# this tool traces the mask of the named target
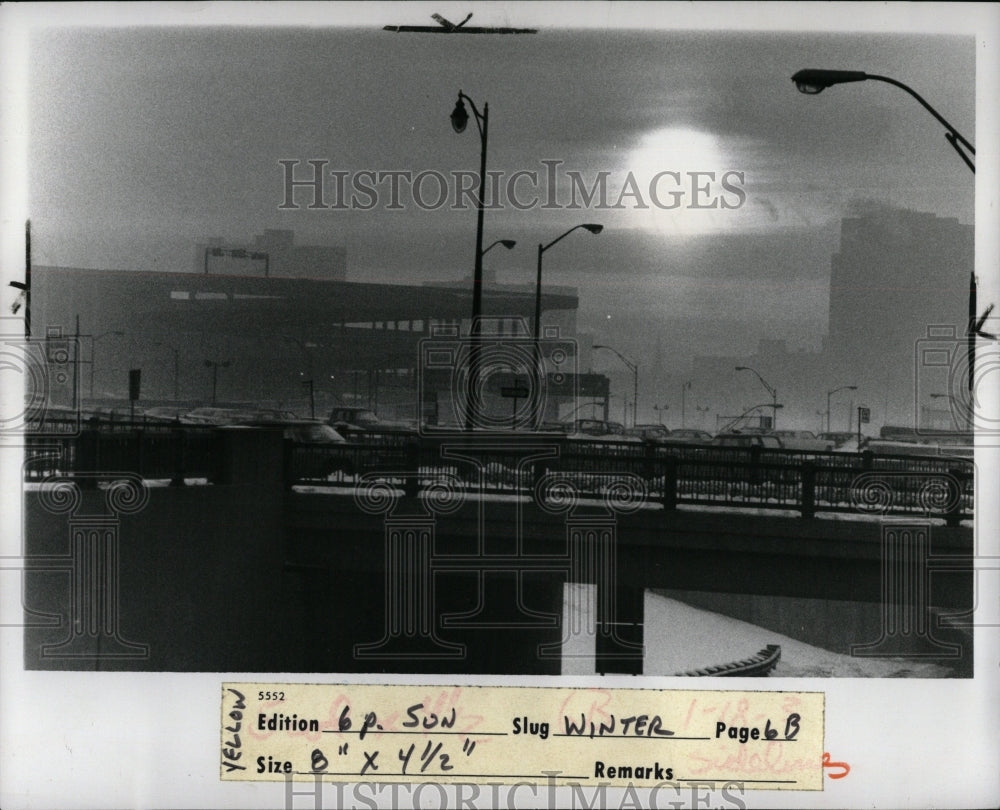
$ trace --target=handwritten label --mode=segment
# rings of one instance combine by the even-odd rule
[[[224,780],[307,780],[420,782],[446,779],[480,783],[529,781],[647,787],[688,782],[740,783],[747,789],[823,790],[824,756],[824,694],[803,692],[436,686],[223,683],[221,706],[220,778]]]

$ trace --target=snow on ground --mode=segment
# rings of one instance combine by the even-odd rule
[[[781,645],[781,659],[770,677],[905,677],[936,678],[952,676],[951,670],[942,665],[897,658],[858,658],[828,651],[752,624],[698,608],[647,591],[645,597],[645,656],[643,673],[647,675],[668,675],[749,658],[769,644]],[[564,626],[573,631],[564,646],[562,675],[594,675],[594,586],[571,584],[564,589]]]

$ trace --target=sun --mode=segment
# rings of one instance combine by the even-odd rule
[[[629,220],[634,227],[676,235],[691,235],[722,230],[731,224],[733,209],[739,207],[745,197],[732,190],[742,182],[730,162],[720,138],[713,133],[685,127],[671,127],[647,133],[628,156],[624,168],[623,184],[630,175],[644,199],[645,207],[633,206]]]
[[[724,157],[720,148],[718,137],[711,133],[689,128],[670,127],[649,133],[643,137],[638,146],[630,155],[628,168],[634,172],[638,181],[647,181],[661,171],[691,172],[712,171],[717,172],[726,170]]]

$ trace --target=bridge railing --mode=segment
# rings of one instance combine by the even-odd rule
[[[290,453],[286,477],[288,485],[332,483],[320,458],[339,471],[332,482],[352,480],[359,475],[391,482],[414,493],[445,476],[460,488],[498,494],[536,495],[545,475],[573,488],[581,497],[599,497],[626,479],[635,490],[630,496],[672,508],[684,504],[703,506],[791,510],[811,518],[818,512],[924,515],[942,517],[952,524],[971,517],[974,511],[972,460],[937,455],[925,457],[704,446],[662,446],[624,442],[573,441],[495,443],[412,439],[407,443],[370,443],[323,447],[296,445]]]
[[[414,494],[441,480],[468,491],[543,497],[543,484],[557,480],[581,497],[601,498],[613,487],[630,487],[629,497],[673,509],[680,505],[790,510],[812,518],[817,512],[925,515],[942,517],[954,524],[973,515],[973,466],[970,459],[944,456],[912,456],[720,447],[708,445],[660,445],[629,442],[582,441],[559,437],[516,436],[509,440],[424,437],[398,433],[370,434],[340,445],[286,443],[284,474],[286,486],[355,484],[363,477],[385,479]],[[56,473],[129,471],[150,479],[168,479],[177,484],[193,477],[216,481],[222,468],[224,447],[219,428],[169,424],[84,425],[78,433],[27,439],[25,480],[39,480]]]
[[[122,472],[132,472],[150,480],[169,479],[176,484],[182,484],[185,478],[215,480],[219,477],[223,458],[220,436],[215,429],[169,423],[118,423],[91,425],[85,423],[74,434],[68,431],[39,437],[28,436],[25,449],[24,476],[26,481],[40,481],[53,475],[71,476],[79,472],[112,474]]]

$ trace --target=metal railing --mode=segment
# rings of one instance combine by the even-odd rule
[[[681,505],[787,510],[812,518],[818,512],[922,515],[943,518],[953,525],[974,515],[973,464],[969,458],[786,450],[579,440],[551,436],[485,440],[420,436],[399,432],[353,434],[344,445],[286,443],[284,474],[286,485],[353,486],[376,480],[392,483],[411,495],[441,484],[471,493],[519,495],[545,499],[569,492],[578,499],[615,497],[674,509]],[[25,479],[33,482],[54,474],[133,472],[149,479],[168,479],[177,484],[196,477],[216,481],[225,462],[219,428],[173,424],[85,424],[77,434],[27,436]]]
[[[968,458],[940,456],[906,456],[705,446],[663,446],[633,443],[562,440],[513,444],[420,438],[388,443],[348,444],[325,447],[296,445],[290,449],[286,470],[287,485],[319,485],[378,480],[393,483],[413,496],[446,478],[451,486],[474,492],[546,497],[546,487],[569,488],[577,498],[602,498],[615,488],[617,497],[660,504],[669,510],[681,505],[787,510],[812,518],[817,512],[921,515],[943,518],[953,525],[972,516],[974,511],[973,464]]]
[[[135,473],[148,480],[167,479],[180,486],[187,479],[205,479],[212,481],[219,477],[223,460],[221,437],[215,429],[169,423],[117,423],[85,424],[75,432],[51,430],[51,422],[45,425],[46,436],[26,436],[24,475],[27,482],[38,482],[55,475],[71,476],[83,472],[107,474],[109,478],[120,472]],[[92,485],[95,479],[91,476],[87,480]]]

